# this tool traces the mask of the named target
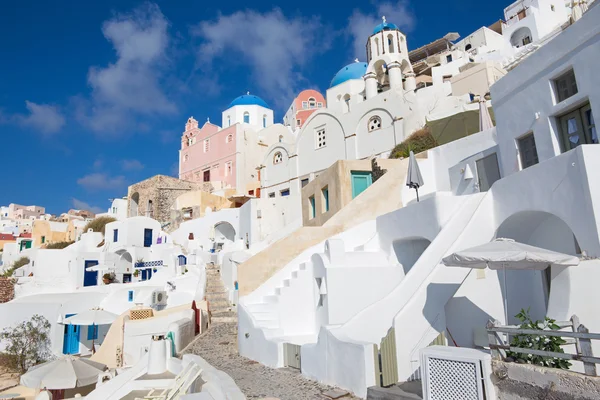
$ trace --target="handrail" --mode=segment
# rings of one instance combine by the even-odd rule
[[[489,345],[493,359],[502,359],[505,353],[500,350],[507,350],[515,353],[528,354],[583,362],[586,375],[597,376],[596,369],[596,364],[600,364],[600,358],[593,356],[591,340],[600,340],[600,333],[590,333],[584,325],[579,323],[579,318],[574,314],[569,321],[560,321],[555,323],[562,329],[570,327],[572,331],[565,331],[546,329],[524,329],[513,326],[501,326],[498,321],[489,320],[486,327],[488,334]],[[555,352],[526,348],[515,347],[505,343],[504,340],[499,333],[507,334],[507,342],[508,340],[508,335],[530,335],[575,338],[574,343],[576,347],[576,354]]]

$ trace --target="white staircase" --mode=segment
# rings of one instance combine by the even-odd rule
[[[310,273],[308,269],[307,263],[302,263],[295,268],[291,273],[288,278],[283,279],[279,285],[257,302],[244,305],[247,311],[251,314],[255,327],[260,328],[263,332],[266,338],[279,338],[283,340],[285,333],[284,329],[280,326],[282,317],[281,313],[280,304],[291,300],[291,294],[298,285],[300,280],[309,277]]]

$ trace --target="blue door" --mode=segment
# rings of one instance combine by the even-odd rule
[[[351,171],[352,194],[352,198],[354,198],[368,188],[372,183],[372,177],[370,172],[364,171]]]
[[[187,258],[183,255],[179,255],[178,258],[178,265],[181,266],[186,265],[187,263]]]
[[[141,271],[141,279],[142,281],[149,280],[152,276],[152,269],[144,269],[142,270]]]
[[[150,247],[152,243],[152,229],[144,229],[144,247]]]
[[[63,350],[63,354],[79,354],[80,332],[80,326],[76,325],[65,325],[64,332]],[[66,314],[65,318],[75,315],[76,314]]]
[[[84,263],[84,287],[87,286],[96,286],[98,283],[98,271],[87,271],[87,268],[90,267],[98,265],[98,261],[96,260],[86,260]]]

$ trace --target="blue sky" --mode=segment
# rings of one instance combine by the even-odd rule
[[[248,91],[265,99],[275,111],[276,121],[280,121],[295,94],[304,88],[316,88],[324,93],[336,71],[356,58],[365,59],[364,45],[370,32],[383,14],[406,33],[410,50],[426,44],[452,31],[465,36],[484,25],[489,25],[501,18],[508,1],[490,0],[369,2],[352,0],[327,2],[312,0],[285,6],[265,1],[245,2],[209,2],[186,0],[145,2],[121,0],[91,1],[59,0],[15,1],[1,0],[0,6],[0,158],[4,170],[0,192],[0,206],[12,203],[42,205],[51,213],[66,212],[69,208],[108,209],[110,198],[126,195],[128,185],[158,174],[176,174],[180,137],[187,117],[192,115],[202,123],[208,118],[220,124],[220,114],[233,98]]]

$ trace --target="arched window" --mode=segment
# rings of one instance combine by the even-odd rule
[[[234,135],[231,134],[227,135],[226,139],[226,143],[229,143],[233,141],[233,136]]]
[[[472,45],[471,44],[467,44],[465,47],[465,51],[467,51],[471,49],[472,47]]]
[[[282,153],[280,152],[276,152],[273,159],[273,164],[277,164],[282,163],[283,159]]]
[[[231,117],[229,116],[227,117],[228,125],[229,126],[231,126]]]
[[[377,116],[374,116],[370,118],[368,122],[368,131],[371,132],[373,131],[381,128],[382,124],[381,118]]]
[[[263,128],[266,128],[267,124],[267,116],[265,115],[263,115]]]
[[[379,46],[379,39],[377,38],[374,39],[375,43],[375,44],[377,51],[376,50],[376,54],[378,57],[380,53]]]
[[[244,123],[248,123],[249,125],[250,121],[250,116],[249,112],[245,112],[243,116]]]
[[[311,109],[316,108],[316,99],[312,97],[308,99],[309,107]]]
[[[394,52],[393,37],[393,35],[391,34],[388,35],[388,40],[389,52],[392,53]]]
[[[348,94],[346,94],[343,99],[344,99],[345,106],[344,108],[344,112],[349,112],[350,110],[350,95]]]

